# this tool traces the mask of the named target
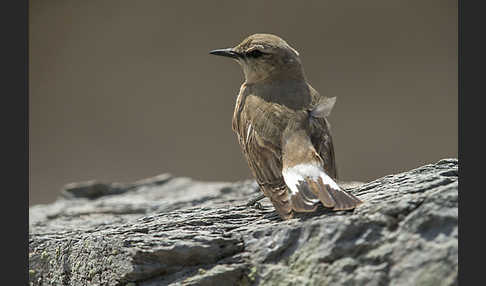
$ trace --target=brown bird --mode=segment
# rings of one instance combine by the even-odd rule
[[[265,196],[269,198],[282,219],[291,219],[295,212],[310,212],[315,211],[319,203],[334,210],[344,210],[353,209],[363,201],[343,190],[336,182],[337,174],[333,144],[328,118],[336,99],[322,96],[307,82],[298,52],[282,39],[272,34],[255,34],[248,37],[235,47],[210,51],[210,54],[233,58],[241,65],[245,78],[236,101],[232,123],[232,128],[237,135],[241,147],[251,170]]]

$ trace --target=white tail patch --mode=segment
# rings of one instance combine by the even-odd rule
[[[299,191],[298,186],[308,178],[314,181],[318,181],[319,178],[321,178],[323,183],[329,186],[334,189],[340,189],[334,180],[327,175],[321,167],[315,164],[309,163],[299,164],[289,168],[284,169],[282,172],[285,182],[292,194],[297,194]],[[318,198],[316,202],[320,201]]]
[[[283,170],[284,180],[290,191],[290,201],[294,210],[300,212],[307,212],[315,210],[319,201],[326,207],[336,210],[351,210],[363,202],[360,199],[349,193],[341,189],[334,180],[325,173],[321,166],[311,163],[304,163]]]

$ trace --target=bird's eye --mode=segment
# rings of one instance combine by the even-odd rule
[[[255,49],[251,51],[246,53],[246,56],[252,58],[256,58],[260,57],[265,54],[264,53],[257,49]]]

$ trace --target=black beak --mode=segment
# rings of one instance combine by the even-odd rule
[[[210,51],[209,54],[215,55],[228,57],[233,58],[239,58],[240,56],[240,54],[236,52],[231,48],[228,48],[224,49],[218,49]]]

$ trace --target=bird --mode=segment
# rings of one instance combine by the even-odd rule
[[[321,96],[309,83],[305,75],[299,52],[277,35],[260,33],[250,35],[234,47],[212,50],[209,54],[231,58],[238,62],[243,71],[245,81],[241,86],[237,97],[232,120],[232,129],[236,133],[240,146],[252,173],[265,197],[269,198],[279,216],[284,220],[292,219],[296,213],[314,212],[320,204],[329,209],[336,210],[352,210],[363,202],[359,198],[344,190],[337,183],[337,170],[333,142],[328,118],[336,102],[336,97]]]

